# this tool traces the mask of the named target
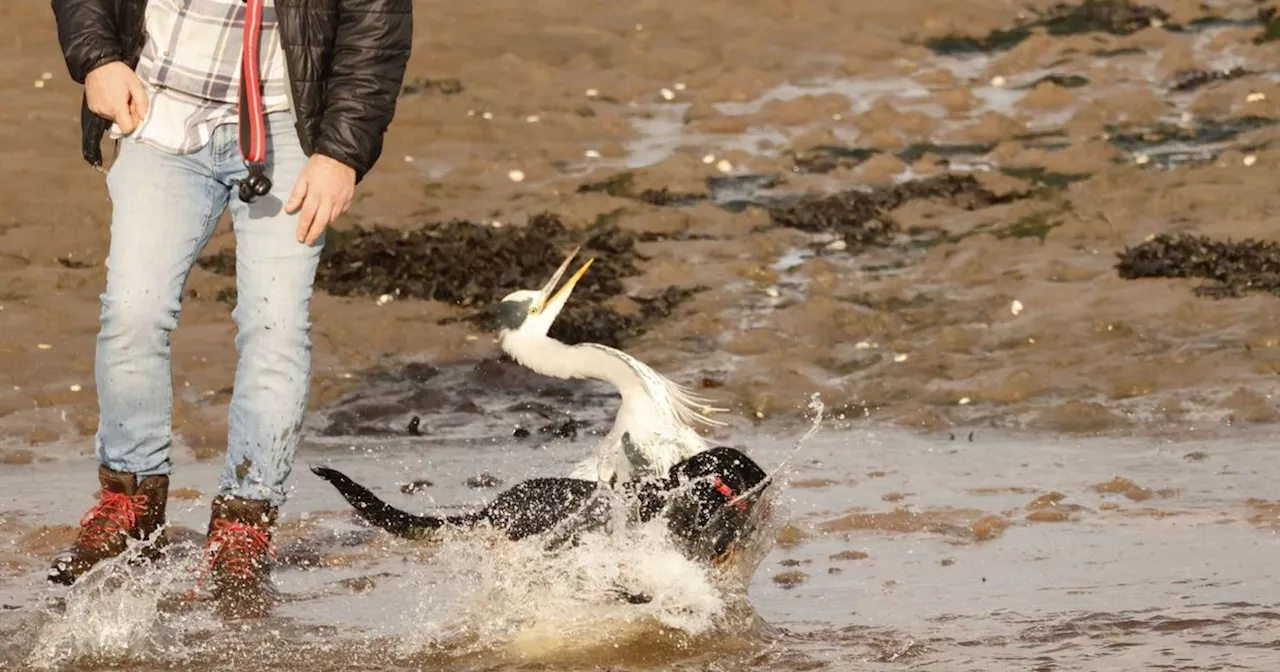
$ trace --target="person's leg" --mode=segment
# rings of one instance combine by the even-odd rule
[[[55,583],[70,584],[99,562],[124,552],[127,537],[150,538],[161,546],[170,467],[172,403],[169,334],[177,325],[183,286],[199,252],[207,242],[226,203],[226,190],[215,178],[207,151],[179,157],[126,139],[108,175],[107,184],[112,206],[112,223],[95,364],[95,373],[100,415],[95,447],[101,491],[98,503],[81,519],[82,531],[73,544],[55,557],[48,578]]]
[[[246,205],[233,190],[230,205],[235,230],[237,301],[232,315],[237,327],[236,347],[239,356],[229,414],[228,450],[210,520],[209,544],[219,549],[211,562],[215,597],[224,616],[262,616],[273,602],[268,557],[277,510],[287,499],[285,484],[291,472],[307,404],[311,375],[310,300],[323,239],[313,246],[297,242],[295,235],[297,216],[284,213],[284,204],[306,162],[289,114],[276,114],[268,119],[267,175],[273,183],[272,192]],[[248,174],[236,154],[226,158],[224,177],[229,185]],[[214,136],[230,154],[237,148],[234,125],[218,129]]]
[[[286,214],[283,206],[307,160],[300,146],[290,117],[286,114],[272,114],[268,121],[269,135],[267,173],[273,184],[272,192],[248,204],[232,197],[230,207],[235,229],[237,302],[232,315],[238,330],[235,343],[239,357],[230,407],[228,451],[219,486],[222,495],[267,502],[277,508],[287,500],[285,484],[290,474],[307,405],[311,375],[310,302],[324,238],[312,246],[296,241],[297,214]],[[243,167],[235,173],[237,178],[245,176]]]
[[[168,474],[171,466],[172,384],[169,337],[177,326],[185,282],[201,250],[205,247],[227,202],[226,189],[216,179],[207,149],[188,156],[173,155],[144,144],[126,140],[106,179],[113,209],[105,291],[102,295],[101,325],[97,341],[95,371],[100,417],[95,446],[99,461],[111,470],[144,476]]]

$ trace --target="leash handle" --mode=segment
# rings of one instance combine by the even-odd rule
[[[244,203],[252,202],[256,197],[266,195],[271,189],[271,181],[265,174],[265,163],[267,148],[260,56],[260,47],[265,0],[243,0],[246,4],[243,35],[238,102],[239,128],[239,147],[249,175],[239,182],[239,197]]]

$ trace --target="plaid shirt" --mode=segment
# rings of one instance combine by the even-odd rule
[[[148,0],[146,12],[147,39],[136,70],[149,94],[148,115],[130,137],[174,153],[189,153],[198,150],[208,142],[214,128],[223,123],[238,123],[237,101],[246,3],[242,0]],[[261,41],[263,96],[265,113],[290,109],[290,104],[284,59],[278,36],[274,0],[265,0]],[[121,137],[120,129],[114,124],[110,132],[113,138]]]

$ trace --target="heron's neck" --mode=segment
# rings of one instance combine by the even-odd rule
[[[605,349],[573,347],[547,336],[509,335],[502,341],[503,349],[520,364],[540,374],[562,379],[592,379],[610,383],[618,389],[624,405],[647,398],[646,386],[640,374],[631,366]]]

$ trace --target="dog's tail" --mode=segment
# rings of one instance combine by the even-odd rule
[[[397,536],[410,539],[420,539],[447,524],[464,524],[469,522],[466,516],[443,518],[415,515],[396,508],[383,501],[368,489],[337,470],[321,466],[312,466],[312,472],[332,484],[353,507],[364,520]]]

